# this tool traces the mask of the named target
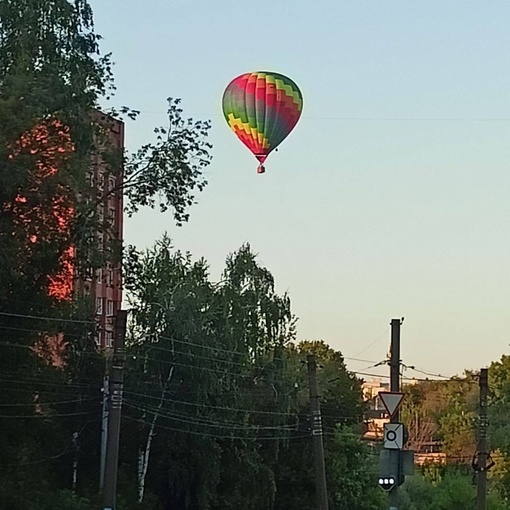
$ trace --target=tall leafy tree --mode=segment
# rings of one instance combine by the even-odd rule
[[[278,444],[288,439],[297,422],[288,411],[293,390],[285,378],[285,347],[294,336],[294,322],[288,297],[275,294],[273,275],[259,264],[248,245],[229,256],[220,283],[210,282],[206,261],[195,261],[173,249],[166,238],[145,253],[132,250],[128,258],[126,283],[131,296],[133,311],[132,336],[130,342],[130,380],[126,395],[132,426],[127,441],[140,447],[126,461],[138,466],[139,500],[144,499],[145,491],[158,492],[163,503],[181,508],[237,508],[242,504],[248,508],[271,507],[274,494],[274,466],[277,460]]]
[[[50,490],[63,486],[96,491],[94,463],[97,459],[100,375],[105,365],[95,351],[95,329],[93,308],[87,299],[79,300],[73,290],[72,279],[110,260],[119,263],[120,246],[97,244],[97,233],[108,233],[108,225],[102,221],[97,205],[104,199],[91,184],[88,173],[93,159],[100,160],[108,173],[116,177],[117,187],[106,192],[125,192],[130,212],[147,205],[171,210],[177,225],[186,222],[194,191],[204,188],[203,170],[210,162],[208,135],[209,123],[184,119],[177,100],[169,100],[168,125],[156,130],[156,141],[129,155],[112,145],[109,130],[113,118],[137,116],[127,108],[109,109],[106,117],[97,110],[106,105],[114,91],[111,56],[100,54],[100,36],[94,31],[93,16],[88,0],[5,0],[0,3],[0,248],[0,405],[0,444],[3,454],[0,463],[0,505],[10,508],[28,508]],[[42,479],[35,489],[30,481]],[[162,196],[157,205],[153,199]]]
[[[331,497],[330,504],[333,509],[340,499],[334,496],[335,487],[339,487],[356,472],[343,472],[339,467],[339,460],[336,456],[337,446],[346,435],[341,432],[348,429],[353,436],[359,438],[361,434],[361,426],[364,408],[361,395],[361,381],[347,371],[342,354],[329,346],[323,341],[303,341],[296,345],[288,347],[290,360],[287,366],[290,382],[295,386],[294,405],[299,421],[300,432],[310,432],[310,410],[306,362],[307,354],[315,354],[319,368],[318,375],[318,384],[321,397],[321,406],[326,456],[326,470]],[[277,491],[275,505],[275,509],[283,509],[297,507],[310,510],[316,507],[315,477],[313,470],[313,455],[311,439],[288,445],[280,451],[276,480]],[[370,475],[367,471],[365,483],[370,484]],[[337,425],[347,428],[337,429]]]

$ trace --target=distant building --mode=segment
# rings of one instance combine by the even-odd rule
[[[114,264],[107,262],[103,268],[88,272],[85,278],[77,282],[78,291],[91,296],[95,305],[96,318],[98,323],[98,335],[96,339],[99,348],[113,348],[115,318],[122,302],[122,281],[121,266],[120,261]],[[100,199],[98,212],[99,220],[107,226],[104,233],[97,233],[97,242],[106,249],[112,241],[120,246],[123,239],[123,206],[122,173],[116,172],[116,176],[108,172],[108,167],[101,158],[101,154],[96,154],[93,158],[89,174],[90,181]],[[123,153],[124,147],[124,123],[98,112],[98,122],[107,129],[109,146],[113,149]]]
[[[386,392],[390,390],[390,386],[388,382],[383,383],[381,378],[374,378],[370,381],[363,382],[362,387],[363,398],[366,402],[370,402],[371,408],[384,410],[385,409],[383,405],[378,396],[380,392]]]
[[[381,378],[373,378],[372,380],[363,382],[362,387],[363,400],[368,403],[368,408],[365,414],[365,432],[363,437],[367,440],[372,441],[382,441],[384,433],[384,424],[389,422],[389,418],[379,396],[379,392],[389,391],[389,383],[383,383]]]
[[[430,441],[421,445],[420,450],[415,453],[415,464],[419,466],[434,464],[439,465],[443,465],[447,463],[447,455],[441,451],[442,446],[440,442],[436,441]]]

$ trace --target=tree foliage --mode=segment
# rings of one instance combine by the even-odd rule
[[[249,508],[269,507],[274,493],[274,466],[279,443],[291,439],[295,418],[288,412],[291,396],[284,372],[285,347],[294,337],[294,321],[288,297],[276,295],[272,274],[258,264],[249,246],[244,246],[227,259],[225,270],[219,283],[210,282],[206,261],[193,261],[191,255],[173,251],[169,239],[165,238],[145,253],[132,250],[128,256],[126,285],[130,293],[133,312],[132,337],[130,343],[130,381],[126,394],[131,418],[137,423],[130,432],[129,443],[139,445],[128,463],[150,454],[149,474],[153,474],[150,491],[163,486],[163,502],[185,508],[238,508],[241,503]],[[149,436],[153,446],[147,451]]]
[[[126,107],[103,116],[98,110],[110,100],[114,90],[111,56],[99,53],[100,36],[94,32],[92,11],[87,0],[5,0],[0,3],[0,197],[0,335],[0,447],[1,507],[27,509],[59,487],[75,487],[84,493],[97,492],[97,471],[99,436],[100,390],[105,361],[97,352],[95,314],[91,299],[78,293],[73,280],[109,262],[120,263],[121,247],[111,236],[107,222],[100,215],[100,205],[107,197],[90,178],[92,163],[99,164],[108,176],[116,177],[117,189],[104,188],[104,192],[126,193],[131,210],[148,204],[147,197],[161,194],[164,207],[172,210],[177,224],[184,222],[193,199],[191,191],[205,186],[201,171],[210,163],[209,146],[205,141],[210,123],[184,121],[176,100],[169,103],[171,133],[129,156],[113,143],[110,129],[119,115],[136,116]],[[121,174],[124,168],[127,177],[124,191]],[[77,464],[79,475],[75,482],[72,478]],[[97,240],[104,235],[106,241],[102,244]]]

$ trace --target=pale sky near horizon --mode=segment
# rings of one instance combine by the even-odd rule
[[[298,339],[323,339],[346,356],[381,362],[387,352],[390,318],[406,317],[402,329],[402,357],[405,364],[446,376],[483,367],[510,351],[510,43],[510,3],[506,1],[442,0],[289,1],[191,0],[91,0],[104,52],[113,51],[117,91],[113,104],[130,106],[142,111],[139,121],[126,125],[127,147],[131,150],[152,138],[152,128],[165,122],[166,96],[181,97],[186,115],[212,119],[213,161],[207,171],[209,184],[199,196],[188,224],[178,230],[169,213],[144,211],[126,222],[125,240],[140,247],[149,246],[166,230],[178,248],[210,261],[212,278],[219,278],[225,256],[248,241],[276,280],[278,292],[288,291],[298,318]],[[221,114],[221,95],[230,80],[244,71],[271,70],[290,76],[300,87],[304,96],[304,115],[290,137],[268,158],[266,175],[256,175],[257,162],[228,128]],[[360,371],[372,363],[347,361],[349,369]],[[388,374],[387,367],[367,371]],[[407,370],[406,376],[423,376]]]

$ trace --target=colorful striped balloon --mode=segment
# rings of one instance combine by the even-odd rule
[[[255,156],[261,164],[258,169],[259,174],[265,171],[263,164],[270,152],[276,148],[288,135],[293,129],[300,117],[303,105],[302,95],[297,85],[290,79],[280,74],[269,72],[254,72],[242,74],[230,82],[223,95],[223,111],[226,121],[237,136]]]

